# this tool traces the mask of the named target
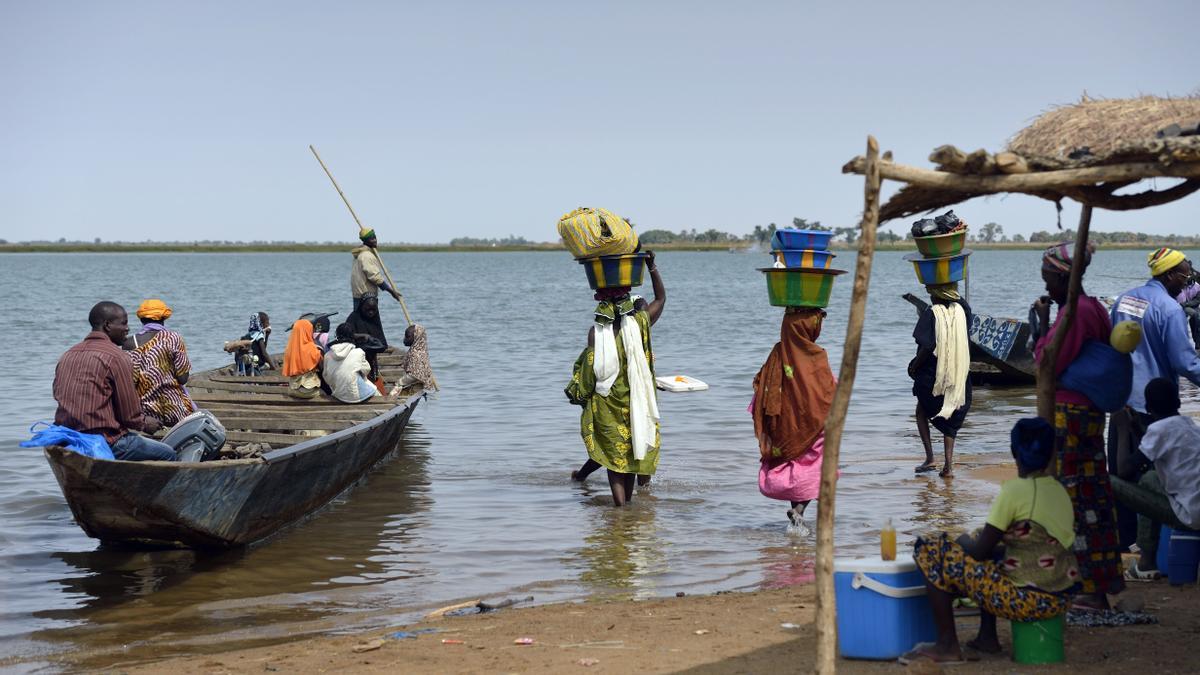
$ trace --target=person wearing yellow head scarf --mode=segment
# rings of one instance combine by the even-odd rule
[[[1193,267],[1183,252],[1169,248],[1161,248],[1147,255],[1147,267],[1152,278],[1143,285],[1119,295],[1109,312],[1114,325],[1122,321],[1136,321],[1142,328],[1142,340],[1131,354],[1133,366],[1132,390],[1126,408],[1111,414],[1108,437],[1108,458],[1111,471],[1115,468],[1120,457],[1129,456],[1138,448],[1145,428],[1150,421],[1144,394],[1147,383],[1157,378],[1164,378],[1177,387],[1181,376],[1200,386],[1200,360],[1190,334],[1186,313],[1177,298],[1194,276]],[[1131,544],[1136,538],[1136,521],[1131,511],[1121,511],[1119,515],[1122,547]]]
[[[129,337],[123,346],[129,353],[134,366],[134,381],[140,400],[143,414],[157,419],[164,428],[172,426],[197,409],[184,386],[189,378],[191,365],[183,339],[179,334],[166,328],[164,323],[174,312],[163,300],[155,298],[143,301],[135,313],[144,325],[137,333]]]

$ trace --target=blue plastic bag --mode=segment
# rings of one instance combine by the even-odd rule
[[[1118,351],[1105,342],[1089,340],[1084,343],[1079,355],[1059,377],[1059,388],[1075,391],[1084,395],[1098,408],[1105,412],[1115,412],[1126,405],[1132,390],[1133,367],[1130,355]]]
[[[51,424],[43,421],[39,421],[30,426],[30,432],[34,435],[31,439],[20,443],[20,447],[31,447],[62,446],[83,455],[95,458],[111,460],[115,459],[110,447],[103,436],[83,433],[63,426]],[[37,430],[38,425],[45,425],[45,429]]]

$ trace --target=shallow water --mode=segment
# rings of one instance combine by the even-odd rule
[[[535,595],[538,601],[603,597],[640,597],[782,586],[811,580],[813,541],[785,528],[784,505],[757,494],[757,451],[746,409],[751,379],[777,338],[781,309],[769,307],[760,273],[766,254],[668,253],[659,256],[670,299],[653,336],[659,374],[688,374],[711,384],[706,392],[661,395],[663,453],[659,473],[630,509],[612,510],[602,471],[581,487],[567,477],[584,458],[576,411],[561,394],[587,332],[592,301],[580,269],[563,253],[385,254],[415,318],[428,328],[433,365],[443,391],[421,404],[397,456],[330,508],[258,546],[218,555],[101,549],[77,528],[40,450],[17,448],[30,422],[54,416],[50,385],[57,356],[86,333],[86,312],[97,299],[114,299],[132,310],[144,296],[164,297],[176,312],[169,324],[184,335],[197,370],[225,364],[221,343],[242,333],[252,310],[267,309],[280,331],[274,349],[282,349],[284,318],[316,310],[348,312],[348,254],[10,254],[0,260],[0,285],[9,290],[16,359],[0,360],[0,443],[6,460],[0,467],[0,665],[33,669],[70,651],[96,666],[272,640],[288,635],[388,625],[463,598]],[[899,295],[920,289],[900,253],[881,253],[876,259],[868,321],[843,448],[836,535],[840,553],[872,550],[878,527],[890,516],[906,541],[923,528],[962,526],[980,520],[995,489],[995,470],[970,470],[1004,463],[1009,426],[1034,408],[1032,388],[979,389],[957,448],[963,467],[951,482],[911,473],[920,456],[906,366],[916,312]],[[1037,251],[982,251],[972,258],[971,303],[978,312],[1020,317],[1040,290]],[[1099,253],[1086,283],[1092,294],[1112,294],[1141,283],[1145,254],[1136,250]],[[838,280],[822,338],[837,372],[853,275]],[[399,307],[384,305],[385,321],[395,339],[402,333]],[[853,269],[854,255],[843,251],[835,266]],[[1200,408],[1195,389],[1187,388],[1188,408]]]

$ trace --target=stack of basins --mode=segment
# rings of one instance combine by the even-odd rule
[[[907,254],[904,259],[913,263],[915,272],[919,282],[925,285],[938,285],[962,281],[966,273],[967,259],[973,251],[964,248],[967,231],[965,226],[960,229],[950,233],[919,237],[913,237],[919,252]]]
[[[775,306],[796,307],[815,307],[822,308],[827,306],[835,277],[846,272],[830,268],[835,254],[827,250],[833,233],[825,231],[784,228],[776,231],[772,240],[772,256],[778,266],[759,269],[766,276],[770,304]]]

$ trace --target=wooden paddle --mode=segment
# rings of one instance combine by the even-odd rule
[[[319,155],[314,146],[309,144],[310,150],[319,163],[347,207],[360,231],[364,228],[359,218],[334,177]],[[384,273],[391,288],[396,291],[396,296],[408,325],[410,326],[414,324],[408,311],[403,297],[376,249],[372,248],[371,251]],[[431,368],[431,384],[436,389],[440,389]]]

